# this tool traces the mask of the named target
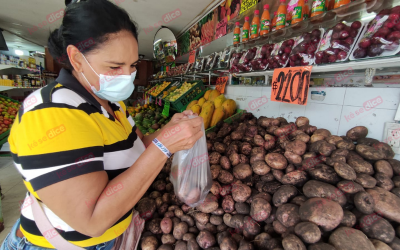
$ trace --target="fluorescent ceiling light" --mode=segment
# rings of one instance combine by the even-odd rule
[[[21,50],[15,50],[15,54],[20,55],[18,56],[24,55],[24,52]]]
[[[159,42],[163,40],[161,39],[157,40],[156,43],[155,41],[153,45],[157,44]]]

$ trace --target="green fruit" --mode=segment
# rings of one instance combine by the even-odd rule
[[[150,128],[148,130],[149,133],[154,133],[156,131],[154,129]]]
[[[155,130],[157,130],[160,126],[160,125],[156,123],[152,125],[151,128]]]

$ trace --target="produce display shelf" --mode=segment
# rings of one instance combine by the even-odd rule
[[[8,141],[8,137],[10,133],[11,128],[8,129],[8,130],[1,134],[0,135],[0,147],[1,149],[2,145]],[[6,96],[0,95],[0,97],[5,99],[10,100],[17,103],[21,103],[20,102]]]
[[[164,99],[162,98],[163,94],[164,91],[168,91],[169,89],[173,87],[174,84],[178,82],[179,81],[171,81],[171,82],[167,87],[162,90],[158,96],[155,97],[158,99]],[[178,83],[177,88],[179,88],[182,84],[183,83]]]
[[[175,101],[171,103],[171,108],[179,112],[183,112],[191,101],[200,99],[204,94],[206,91],[206,89],[203,83],[204,82],[200,80],[198,81],[187,81],[187,83],[198,83],[194,86],[184,94]]]
[[[229,117],[223,121],[226,123],[229,123],[230,124],[235,121],[239,119],[240,119],[241,115],[246,112],[245,110],[237,109],[236,113],[230,117]],[[214,132],[216,130],[216,126],[214,126],[209,128],[205,131],[207,135],[209,133],[211,132]]]

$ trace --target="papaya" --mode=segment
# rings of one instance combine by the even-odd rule
[[[214,112],[212,117],[210,126],[212,127],[214,126],[225,117],[225,112],[224,107],[220,106],[219,108],[216,108]]]
[[[204,97],[207,101],[212,90],[210,89],[209,91],[208,89],[204,95]]]
[[[193,100],[193,101],[189,103],[186,109],[187,110],[191,110],[191,107],[199,102],[197,100]]]
[[[193,112],[194,114],[195,112],[198,116],[201,112],[202,107],[198,104],[196,104],[192,106],[191,109]]]
[[[209,95],[209,96],[208,100],[210,101],[214,101],[214,99],[215,99],[219,96],[221,95],[219,91],[217,90],[212,90]]]
[[[210,126],[211,121],[215,108],[214,104],[212,103],[205,106],[203,106],[201,112],[199,116],[203,118],[204,124],[204,129],[208,129]]]
[[[206,101],[206,100],[204,97],[199,99],[197,104],[201,106],[203,106],[203,105]]]
[[[214,104],[212,101],[206,101],[202,106],[202,108],[206,107],[207,105]]]
[[[223,103],[226,99],[224,95],[222,95],[218,96],[218,97],[214,99],[214,104],[216,109],[217,109],[222,106]]]
[[[224,119],[228,119],[226,118],[230,117],[235,114],[236,108],[236,103],[235,101],[231,99],[228,99],[223,102],[222,107],[223,107],[225,111],[225,115]]]

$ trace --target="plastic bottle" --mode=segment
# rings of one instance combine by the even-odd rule
[[[308,0],[305,0],[305,3],[303,13],[303,20],[306,20],[310,18],[310,12]]]
[[[276,29],[276,23],[277,17],[277,13],[275,10],[274,15],[274,16],[271,23],[272,31],[275,31]]]
[[[251,25],[251,39],[253,39],[259,37],[260,29],[260,23],[259,10],[255,10],[254,12],[254,16]]]
[[[335,9],[347,4],[348,4],[352,1],[350,0],[335,0],[335,3],[333,8]]]
[[[240,26],[240,22],[236,22],[236,26],[234,30],[234,39],[233,44],[237,44],[240,43],[240,32],[241,34]]]
[[[318,15],[323,14],[327,9],[326,4],[326,0],[314,0],[313,3],[311,11],[311,18]]]
[[[246,16],[245,18],[245,22],[243,26],[242,41],[243,42],[247,42],[249,39],[250,26],[249,22],[250,18]]]
[[[276,26],[276,30],[278,30],[284,28],[286,24],[286,15],[287,13],[286,0],[280,0],[281,3],[278,9],[277,13]]]
[[[292,18],[292,24],[295,24],[302,21],[303,19],[303,14],[305,7],[305,5],[304,0],[298,0],[297,6],[294,9],[292,13],[293,13]]]
[[[267,4],[265,5],[264,6],[264,11],[261,18],[261,22],[260,35],[263,36],[269,33],[270,31],[270,24],[271,26],[270,20],[269,5]]]

